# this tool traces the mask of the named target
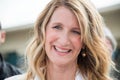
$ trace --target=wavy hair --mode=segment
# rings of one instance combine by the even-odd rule
[[[82,75],[83,75],[84,78],[87,78],[87,80],[107,80],[109,79],[108,74],[108,68],[111,61],[111,60],[108,54],[109,54],[105,44],[103,30],[103,22],[102,18],[96,9],[89,0],[51,0],[47,5],[43,11],[42,11],[37,20],[34,27],[34,35],[33,39],[28,46],[26,50],[26,54],[28,63],[28,69],[27,80],[29,80],[35,76],[36,75],[37,75],[42,79],[40,80],[45,80],[45,76],[46,58],[47,58],[45,50],[45,33],[46,27],[54,11],[60,6],[64,6],[71,10],[74,13],[78,20],[80,26],[81,32],[82,40],[85,46],[85,52],[86,56],[84,57],[80,54],[83,52],[80,52],[78,58],[77,63]]]

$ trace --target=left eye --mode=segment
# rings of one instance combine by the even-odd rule
[[[74,33],[79,35],[82,34],[78,31],[71,31]]]

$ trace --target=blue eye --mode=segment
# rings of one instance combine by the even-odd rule
[[[58,30],[61,30],[63,28],[59,26],[59,25],[57,26],[51,27]]]

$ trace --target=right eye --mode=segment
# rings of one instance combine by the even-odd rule
[[[61,30],[62,28],[62,27],[58,25],[56,26],[51,27],[54,29]]]

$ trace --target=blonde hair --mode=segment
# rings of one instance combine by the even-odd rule
[[[35,33],[33,39],[29,45],[28,46],[26,52],[28,63],[28,67],[29,67],[28,71],[27,80],[29,80],[35,76],[36,75],[37,75],[42,79],[40,80],[45,80],[45,70],[44,70],[46,66],[46,53],[44,48],[45,40],[45,29],[52,15],[56,8],[60,6],[64,6],[71,10],[74,13],[78,20],[80,26],[81,32],[82,40],[85,46],[86,50],[86,56],[84,57],[83,58],[80,51],[80,54],[79,54],[77,63],[79,68],[81,72],[85,79],[87,76],[87,80],[108,80],[108,70],[109,64],[111,61],[111,60],[108,55],[108,51],[106,48],[104,41],[103,28],[102,30],[103,25],[101,16],[89,0],[51,0],[42,12],[38,18],[34,27],[34,31]]]

